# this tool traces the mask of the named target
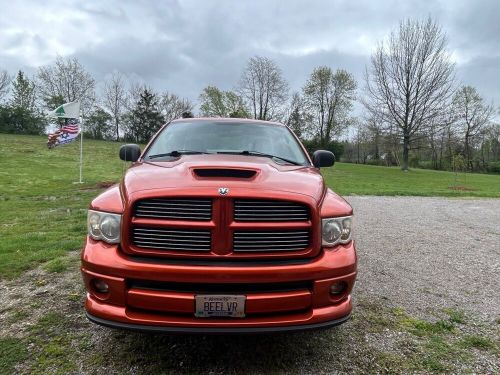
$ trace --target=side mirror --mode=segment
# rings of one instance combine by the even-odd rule
[[[330,167],[334,165],[335,161],[335,157],[333,153],[329,151],[323,150],[318,150],[314,152],[313,157],[313,162],[314,166],[318,168],[325,167]]]
[[[119,150],[119,156],[121,160],[134,162],[138,160],[141,154],[141,152],[140,147],[136,144],[127,144],[122,146],[121,146]]]

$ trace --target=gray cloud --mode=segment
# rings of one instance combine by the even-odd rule
[[[449,37],[450,48],[457,61],[457,76],[460,82],[474,85],[488,99],[500,104],[500,25],[497,21],[500,5],[497,0],[471,1],[462,0],[422,1],[405,2],[393,0],[383,1],[263,1],[117,1],[104,3],[53,0],[42,2],[29,1],[3,3],[0,18],[0,69],[8,69],[12,74],[20,68],[33,75],[38,66],[51,63],[57,54],[78,57],[99,82],[115,69],[159,89],[171,91],[196,101],[202,88],[211,83],[225,89],[234,88],[248,58],[256,54],[268,56],[276,60],[281,67],[293,90],[299,90],[314,67],[321,65],[347,69],[362,83],[364,67],[377,41],[383,39],[404,17],[436,17]]]

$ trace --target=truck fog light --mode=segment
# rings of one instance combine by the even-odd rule
[[[109,287],[107,283],[104,280],[100,279],[94,279],[93,282],[93,286],[97,292],[102,293],[106,293],[109,291]]]
[[[347,286],[348,285],[344,282],[343,281],[339,282],[336,282],[331,285],[330,289],[330,293],[333,295],[338,295],[342,293],[346,290]]]

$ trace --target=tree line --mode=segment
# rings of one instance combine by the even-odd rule
[[[68,101],[81,100],[85,121],[85,134],[91,138],[147,142],[163,124],[198,108],[198,116],[246,118],[281,122],[287,125],[302,139],[309,150],[320,148],[330,149],[345,161],[381,165],[399,165],[404,170],[414,167],[500,172],[500,125],[494,122],[495,110],[473,86],[458,84],[445,33],[432,18],[424,20],[405,20],[384,40],[378,44],[370,59],[361,88],[350,72],[325,66],[314,67],[299,91],[293,93],[278,64],[268,57],[256,56],[249,59],[233,89],[225,90],[209,84],[203,89],[196,103],[167,91],[158,91],[144,84],[130,81],[122,74],[115,71],[101,85],[101,90],[97,90],[96,81],[76,58],[57,57],[54,64],[40,67],[34,77],[27,77],[21,70],[14,78],[0,70],[0,132],[34,134],[43,134],[48,123],[47,112]],[[361,104],[362,111],[355,117],[352,110],[356,102]]]

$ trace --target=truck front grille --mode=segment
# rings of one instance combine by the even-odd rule
[[[179,220],[210,221],[212,217],[212,199],[184,198],[177,198],[173,199],[167,198],[155,198],[142,200],[136,202],[134,215],[137,217]]]
[[[255,222],[264,222],[268,221],[272,222],[287,221],[305,221],[309,220],[309,211],[307,206],[294,202],[274,200],[234,200],[234,217],[235,221]]]
[[[286,251],[297,251],[306,249],[310,243],[310,235],[308,231],[262,231],[258,232],[242,231],[235,231],[233,238],[233,248],[235,252],[263,252]]]
[[[241,197],[204,197],[200,196],[186,197],[172,197],[161,196],[140,199],[133,204],[130,220],[127,224],[128,235],[122,245],[126,252],[136,255],[164,257],[171,259],[199,259],[216,261],[234,259],[262,260],[266,258],[291,257],[303,258],[316,255],[320,249],[319,236],[314,225],[314,208],[303,202],[264,198],[253,199]]]
[[[211,234],[210,230],[183,230],[171,228],[141,228],[137,227],[132,229],[132,241],[136,247],[165,250],[182,251],[198,251],[209,252],[211,247]]]

